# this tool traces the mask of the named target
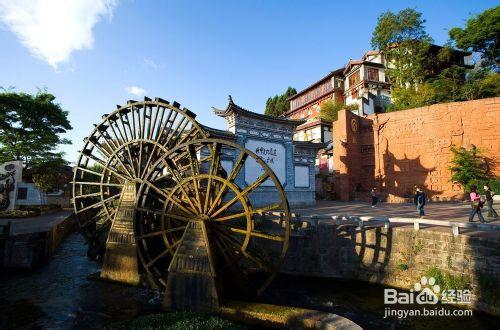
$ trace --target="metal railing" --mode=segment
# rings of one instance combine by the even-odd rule
[[[461,231],[469,229],[478,231],[493,232],[500,231],[500,225],[494,224],[475,223],[450,221],[446,220],[440,220],[413,218],[409,218],[377,216],[352,216],[344,215],[322,216],[302,216],[297,213],[292,213],[291,222],[294,228],[300,228],[317,227],[320,222],[325,222],[338,225],[353,225],[359,228],[374,225],[382,225],[386,228],[399,224],[413,225],[414,230],[419,230],[429,226],[447,227],[451,229],[453,236],[459,235]],[[283,222],[284,212],[265,212],[261,217],[271,216],[276,217],[280,222]]]

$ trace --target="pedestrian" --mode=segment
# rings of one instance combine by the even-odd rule
[[[493,205],[493,197],[495,194],[495,192],[492,192],[489,187],[490,186],[485,185],[484,188],[486,198],[486,202],[488,207],[488,215],[486,216],[490,217],[497,218],[498,216],[497,212],[494,210]]]
[[[481,209],[483,206],[479,194],[478,195],[476,186],[472,186],[470,194],[471,206],[470,214],[469,218],[469,222],[473,222],[474,215],[477,214],[480,222],[485,224],[485,221],[481,211]]]
[[[417,184],[416,183],[413,187],[412,191],[413,195],[413,200],[415,207],[417,206],[418,202],[418,189],[419,189]]]
[[[370,195],[371,194],[372,203],[371,206],[372,208],[376,207],[376,206],[378,202],[378,195],[377,188],[376,187],[372,188]]]
[[[416,197],[417,195],[416,201],[417,199],[417,204],[416,206],[419,213],[420,218],[423,218],[425,215],[424,208],[426,201],[426,196],[422,189],[418,187],[417,187],[416,191],[417,191]]]

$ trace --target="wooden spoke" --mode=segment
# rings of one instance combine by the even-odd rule
[[[212,217],[216,217],[219,214],[224,211],[235,203],[243,197],[252,191],[265,181],[269,176],[269,172],[264,172],[259,178],[250,185],[245,188],[242,192],[237,194],[235,197],[218,209],[218,210],[211,214]]]
[[[262,258],[251,252],[247,249],[240,249],[239,251],[247,258],[262,269],[270,273],[274,271],[271,266],[269,266],[267,262],[265,262]],[[240,242],[227,233],[224,234],[220,236],[222,238],[231,245],[232,245],[237,248],[241,247],[240,246]]]
[[[159,254],[153,259],[146,264],[146,267],[149,267],[161,258],[166,256],[173,251],[171,247],[168,247],[167,249],[163,251]]]
[[[212,214],[212,212],[216,206],[218,206],[219,203],[223,197],[225,192],[227,191],[227,182],[229,182],[234,181],[234,180],[239,172],[243,166],[245,162],[249,155],[241,151],[237,159],[233,168],[228,176],[227,181],[225,181],[223,185],[218,192],[216,197],[212,203],[210,209],[208,210],[208,214]]]
[[[183,221],[190,221],[193,219],[188,217],[177,215],[179,214],[177,214],[170,213],[165,216],[168,218],[170,218]]]
[[[135,168],[133,165],[134,161],[133,160],[132,153],[130,149],[130,143],[128,143],[128,137],[127,132],[125,128],[125,123],[124,125],[123,119],[120,114],[120,121],[122,125],[124,132],[126,140],[127,138],[127,143],[125,143],[127,154],[129,158],[128,161],[132,170],[134,177],[137,177],[137,173]],[[127,118],[127,127],[130,129],[130,124],[128,124],[128,116]],[[130,131],[130,133],[132,137],[132,132]]]
[[[157,215],[162,216],[173,219],[187,222],[192,220],[192,217],[186,215],[182,215],[176,214],[170,212],[168,213],[164,211],[153,210],[148,208],[140,207],[139,207],[135,210],[139,211]]]
[[[100,196],[100,192],[95,193],[88,194],[76,196],[74,197],[75,201],[77,199],[89,198],[94,197],[98,197]]]
[[[180,144],[179,140],[182,136],[183,133],[190,121],[186,120],[181,124],[183,125],[179,125],[178,133],[175,137],[171,143],[173,143],[177,145]],[[183,120],[185,119],[184,117]]]
[[[281,206],[280,202],[275,204],[269,205],[268,206],[253,210],[249,212],[243,212],[232,214],[225,216],[217,218],[213,218],[213,221],[219,222],[221,221],[225,221],[242,217],[247,217],[245,216],[250,215],[261,214],[261,213],[277,209],[279,209]]]
[[[196,199],[195,199],[199,212],[202,212],[201,199],[200,200],[199,185],[200,183],[197,177],[199,174],[199,165],[194,147],[191,145],[188,146],[189,157],[190,167],[192,172],[193,180],[193,184],[196,196]]]
[[[97,202],[89,206],[88,206],[76,211],[78,212],[75,213],[81,213],[93,208],[99,207],[105,203],[120,197],[121,196],[121,192],[117,194],[100,201]]]
[[[263,232],[253,230],[251,231],[250,232],[250,236],[262,238],[270,240],[283,242],[285,239],[284,237],[277,235],[268,234]],[[227,226],[230,231],[241,234],[247,235],[249,232],[245,229],[228,226]]]
[[[120,140],[117,136],[112,125],[107,118],[106,121],[111,129],[115,136],[116,144],[113,140],[111,144],[114,145],[116,151],[117,150],[120,148]],[[130,177],[133,177],[131,173],[128,169],[123,163],[119,157],[116,157],[116,158],[123,168],[127,173]],[[109,146],[110,142],[107,140],[112,140],[114,139],[109,139],[103,135],[101,132],[100,134],[107,142]],[[105,157],[109,158],[113,155],[108,155],[105,155]],[[90,142],[92,143],[93,142],[89,141]]]
[[[196,217],[195,213],[192,212],[186,208],[182,205],[182,201],[177,200],[174,196],[170,196],[169,200],[172,202],[183,211],[187,214],[191,215],[192,217]],[[172,216],[172,214],[169,215]]]
[[[179,183],[183,181],[182,175],[176,170],[175,166],[171,160],[167,160],[166,163],[167,167],[169,167],[170,172],[171,170],[172,175],[177,181]],[[190,205],[191,208],[194,213],[198,212],[200,209],[196,207],[195,206],[192,201],[189,195],[185,189],[183,185],[178,185],[179,189],[183,195]]]
[[[105,183],[95,182],[79,182],[77,181],[73,183],[75,184],[82,185],[97,185],[97,186],[101,185],[115,187],[123,187],[123,184],[116,183],[109,183],[103,182]]]
[[[159,126],[157,130],[156,131],[155,135],[153,138],[153,140],[158,141],[159,135],[160,137],[164,129],[163,119],[165,114],[165,107],[161,107],[161,113],[159,122]],[[173,112],[171,111],[173,110],[169,110],[170,111],[169,113]]]
[[[203,209],[203,212],[207,212],[210,199],[210,196],[212,185],[213,176],[217,175],[217,171],[218,172],[221,165],[220,159],[222,158],[220,157],[221,151],[221,144],[215,143],[214,144],[210,149],[211,151],[210,163],[209,176],[207,184],[207,191],[205,197]]]
[[[80,225],[81,228],[84,228],[91,224],[95,223],[101,219],[102,218],[107,216],[106,212],[103,210],[102,210],[86,221],[82,222]],[[116,212],[116,210],[112,210],[110,213],[111,217],[113,217]]]
[[[151,183],[150,182],[145,180],[144,183],[146,184],[155,191],[161,195],[166,199],[171,201],[183,211],[187,214],[194,217],[195,215],[192,210],[187,209],[183,204],[182,201],[178,200],[172,193],[168,194]],[[186,196],[189,201],[189,198],[186,194]],[[163,201],[159,199],[159,201],[163,202],[165,201]]]
[[[148,233],[141,235],[138,236],[138,239],[160,236],[164,234],[176,232],[185,230],[186,226],[181,226],[183,227],[179,227],[167,229],[150,233]]]
[[[169,144],[172,137],[175,133],[175,130],[177,129],[172,129],[172,127],[175,122],[177,118],[178,114],[176,111],[173,115],[173,118],[169,119],[167,122],[168,126],[168,130],[166,133],[165,140],[161,142],[166,146],[170,146],[170,144]]]
[[[104,174],[97,172],[93,171],[86,168],[81,167],[77,167],[77,171],[78,170],[88,173],[101,177]]]

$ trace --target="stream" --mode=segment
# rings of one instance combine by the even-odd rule
[[[161,297],[157,291],[91,279],[99,270],[99,264],[87,258],[84,240],[79,234],[72,234],[66,238],[52,258],[47,264],[33,271],[3,271],[0,275],[0,329],[23,328],[101,328],[112,322],[130,319],[142,314],[159,312],[161,304]],[[363,282],[346,281],[279,275],[258,302],[315,309],[341,315],[352,320],[366,329],[433,329],[437,328],[468,329],[488,329],[499,323],[498,318],[477,312],[471,317],[427,317],[399,319],[393,317],[384,319],[383,287]]]

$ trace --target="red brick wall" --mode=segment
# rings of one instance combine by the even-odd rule
[[[429,197],[435,200],[461,199],[464,195],[461,187],[450,182],[451,173],[448,168],[452,155],[449,149],[452,144],[469,148],[472,144],[482,150],[494,175],[500,176],[500,97],[480,100],[440,104],[397,112],[371,115],[363,118],[346,111],[340,111],[338,121],[334,122],[334,178],[336,194],[342,201],[365,197],[373,185],[379,187],[382,195],[392,202],[401,201],[410,194],[414,183],[424,187]],[[353,119],[358,123],[356,132],[351,129]],[[363,192],[357,193],[355,187],[361,185]]]

